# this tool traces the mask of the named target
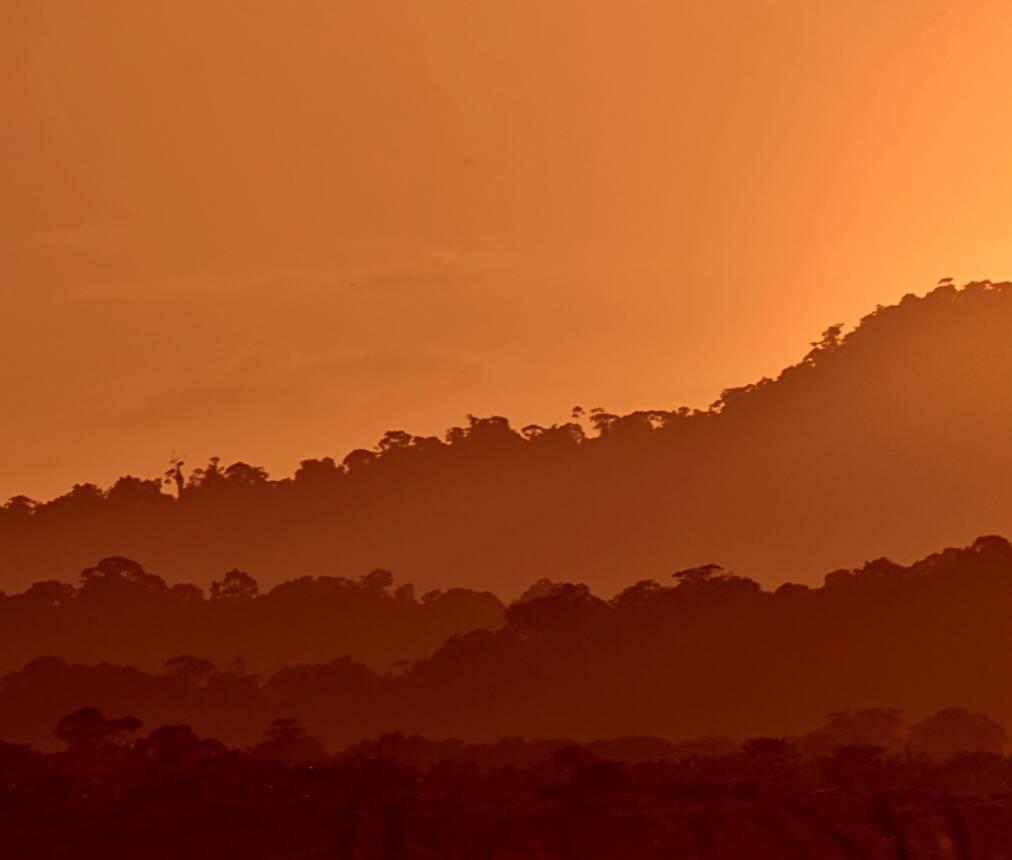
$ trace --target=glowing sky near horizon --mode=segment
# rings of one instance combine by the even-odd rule
[[[830,323],[847,322],[949,275],[957,280],[1012,278],[1012,109],[1012,14],[999,2],[767,2],[677,3],[666,0],[279,2],[35,2],[8,0],[0,9],[0,200],[0,396],[0,496],[50,497],[81,481],[107,484],[122,474],[159,475],[173,451],[196,465],[214,453],[289,474],[301,459],[372,445],[387,428],[437,434],[469,413],[509,415],[517,425],[563,421],[574,403],[617,411],[708,404],[726,387],[745,384],[798,359]]]

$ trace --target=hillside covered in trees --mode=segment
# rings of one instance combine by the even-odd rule
[[[130,638],[117,643],[117,664],[91,662],[122,628],[103,625],[88,584],[44,612],[17,597],[0,601],[3,636],[26,637],[36,648],[35,659],[0,680],[0,740],[52,746],[52,728],[63,715],[87,707],[139,719],[146,725],[182,724],[232,745],[250,745],[276,717],[294,718],[330,750],[390,732],[491,743],[506,737],[595,739],[646,736],[668,739],[801,735],[832,712],[875,709],[886,718],[873,723],[875,733],[850,740],[897,748],[899,727],[890,713],[901,711],[915,722],[952,705],[987,714],[1002,726],[1012,726],[1012,652],[1007,621],[1012,615],[1012,545],[1001,537],[985,537],[962,549],[946,549],[907,567],[880,558],[856,570],[831,572],[819,588],[788,584],[772,591],[714,565],[683,570],[661,582],[644,580],[605,600],[582,584],[539,582],[505,610],[503,622],[453,635],[433,652],[380,671],[341,651],[260,674],[235,658],[217,665],[197,650],[176,654],[157,669],[137,669]],[[263,621],[276,598],[237,593],[223,606],[212,600],[188,617],[176,607],[171,589],[133,596],[138,647],[150,659],[152,643],[140,630],[149,623],[160,634],[167,618],[223,618],[216,653],[235,653],[248,625],[262,624],[260,651],[290,658],[299,633]],[[394,595],[374,596],[370,616],[396,642],[397,618],[423,618],[427,608]],[[327,604],[321,601],[318,616],[303,606],[311,630],[327,630]],[[133,567],[125,589],[150,587]],[[55,634],[75,626],[77,640],[58,641]],[[484,597],[466,598],[484,608]],[[316,601],[310,589],[300,599]]]
[[[213,462],[190,472],[176,463],[165,480],[125,477],[106,490],[84,484],[47,503],[16,497],[0,509],[0,585],[9,592],[46,579],[68,580],[101,557],[134,557],[170,582],[188,581],[206,587],[229,569],[240,568],[268,587],[299,576],[359,578],[370,569],[388,569],[425,591],[463,585],[514,597],[534,578],[575,578],[602,593],[616,593],[636,577],[659,577],[716,559],[766,584],[817,580],[825,570],[854,566],[880,554],[909,562],[935,546],[967,544],[976,534],[1006,532],[1012,524],[1012,385],[1012,284],[972,283],[961,289],[945,283],[924,297],[909,295],[895,306],[878,308],[847,334],[834,325],[801,361],[774,378],[726,391],[709,410],[663,409],[620,415],[578,408],[569,424],[512,428],[503,417],[473,418],[441,439],[390,431],[373,450],[355,450],[338,462],[328,457],[306,460],[293,477],[276,480],[250,464]]]

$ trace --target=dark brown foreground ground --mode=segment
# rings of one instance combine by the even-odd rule
[[[497,763],[507,746],[461,749],[459,758],[411,767],[396,758],[422,760],[440,751],[422,741],[393,743],[364,745],[339,757],[296,763],[279,760],[284,743],[240,753],[169,727],[131,745],[72,746],[68,752],[46,755],[10,745],[0,750],[0,856],[30,860],[34,858],[336,858],[343,860],[590,860],[792,858],[943,858],[995,860],[1012,856],[1012,760],[993,754],[963,754],[943,762],[911,754],[889,755],[870,747],[845,747],[828,756],[803,757],[781,740],[754,740],[730,753],[656,761],[616,762],[576,746],[558,747],[521,766]]]

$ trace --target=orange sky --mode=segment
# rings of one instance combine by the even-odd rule
[[[829,323],[847,321],[944,277],[1012,278],[1008,241],[1012,217],[1012,16],[1002,2],[772,2],[676,3],[671,0],[375,0],[74,2],[7,0],[0,7],[0,200],[0,389],[5,407],[0,433],[0,495],[52,496],[76,481],[109,482],[121,473],[158,474],[174,450],[196,465],[212,453],[291,473],[299,459],[370,445],[389,427],[432,434],[472,413],[506,413],[518,423],[562,421],[574,403],[617,410],[709,404],[723,387],[747,382],[797,359]]]

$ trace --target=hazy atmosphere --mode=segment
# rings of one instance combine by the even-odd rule
[[[48,860],[1009,860],[1012,843],[1012,455],[1012,6],[993,0],[36,0],[0,0],[0,702],[0,857]]]
[[[0,5],[0,91],[6,116],[0,142],[0,375],[8,418],[0,432],[0,496],[53,497],[77,482],[110,483],[122,474],[158,475],[174,452],[197,464],[215,453],[291,474],[300,459],[372,445],[390,427],[437,434],[469,413],[509,415],[516,425],[564,421],[574,403],[617,411],[708,404],[726,387],[756,380],[799,359],[829,322],[854,323],[877,304],[929,289],[939,279],[1008,278],[1011,113],[1005,109],[1012,72],[1012,22],[1000,3],[917,2],[674,4],[667,0],[474,3],[452,0],[421,3],[9,2]]]

